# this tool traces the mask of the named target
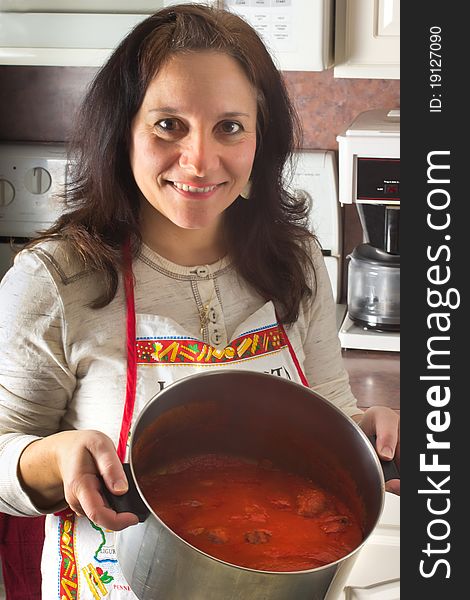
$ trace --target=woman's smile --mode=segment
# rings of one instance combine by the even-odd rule
[[[169,181],[169,182],[177,192],[184,194],[188,198],[197,199],[201,199],[208,198],[218,191],[223,184],[207,184],[203,185],[189,182],[173,182]]]

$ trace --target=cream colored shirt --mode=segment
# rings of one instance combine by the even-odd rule
[[[20,454],[31,441],[66,429],[98,429],[110,436],[117,445],[125,398],[126,378],[126,324],[125,301],[122,281],[113,301],[102,309],[92,309],[88,305],[96,296],[101,284],[99,276],[84,269],[79,260],[68,253],[66,243],[53,241],[21,252],[0,284],[0,512],[18,515],[41,515],[22,489],[17,476],[17,467]],[[238,325],[266,302],[237,273],[226,258],[210,265],[183,267],[167,261],[144,245],[134,263],[136,312],[164,316],[178,322],[190,336],[201,338],[200,310],[209,302],[211,309],[202,333],[204,341],[224,349]],[[311,387],[350,416],[359,413],[344,370],[336,327],[335,308],[327,272],[320,250],[315,245],[313,252],[317,288],[314,300],[304,301],[297,324],[285,329]]]

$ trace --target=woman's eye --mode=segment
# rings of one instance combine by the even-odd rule
[[[242,127],[239,123],[230,121],[225,121],[220,124],[220,128],[223,133],[226,134],[234,134],[238,133],[242,131]]]
[[[159,121],[155,124],[155,128],[161,131],[166,132],[173,132],[181,130],[181,124],[175,119],[170,118],[166,118]]]

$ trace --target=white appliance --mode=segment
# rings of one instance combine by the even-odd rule
[[[75,66],[101,67],[118,44],[133,27],[157,10],[173,4],[188,3],[193,0],[61,0],[8,0],[0,3],[0,64]],[[260,33],[271,52],[276,63],[281,70],[298,71],[321,71],[332,66],[334,58],[334,0],[202,0],[206,4],[222,6],[240,14]]]
[[[223,6],[240,15],[254,27],[265,43],[279,68],[286,71],[322,71],[333,66],[334,60],[334,0],[223,0]]]
[[[0,147],[0,280],[12,263],[16,249],[25,241],[53,223],[64,208],[59,195],[63,193],[66,179],[66,155],[65,146],[60,144],[24,143],[2,143]]]
[[[400,153],[400,110],[377,109],[360,113],[346,131],[337,137],[339,148],[339,200],[341,204],[372,205],[384,204],[399,207],[399,181],[395,176],[388,180],[379,175],[379,181],[372,184],[375,189],[376,194],[362,193],[364,186],[358,174],[358,166],[364,161],[381,163],[390,159],[399,165]],[[400,332],[369,330],[357,325],[346,315],[339,331],[340,342],[343,348],[389,351],[400,351]],[[363,242],[370,242],[365,236]],[[366,187],[371,187],[368,181]]]
[[[334,151],[316,150],[296,152],[294,175],[292,179],[291,189],[294,193],[307,195],[310,205],[309,224],[312,232],[316,234],[320,242],[331,283],[335,302],[339,302],[341,290],[341,243],[342,237],[340,207],[338,201],[338,177]]]

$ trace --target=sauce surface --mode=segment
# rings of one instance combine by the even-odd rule
[[[150,506],[166,525],[190,544],[212,556],[233,564],[258,570],[279,571],[294,571],[315,568],[338,560],[353,550],[362,542],[363,534],[357,517],[338,497],[315,485],[313,481],[277,468],[267,461],[256,463],[241,458],[219,454],[204,454],[175,461],[164,470],[150,471],[139,476],[139,485]]]

